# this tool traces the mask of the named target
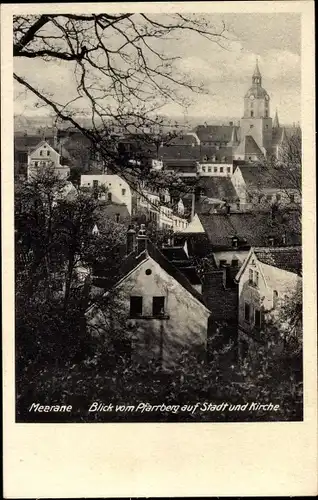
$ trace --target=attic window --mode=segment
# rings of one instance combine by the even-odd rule
[[[232,240],[232,246],[235,248],[239,247],[238,246],[238,239],[237,237],[233,237]]]
[[[40,156],[43,156],[43,150],[40,150]]]
[[[133,317],[138,317],[142,315],[142,302],[143,300],[141,296],[131,296],[130,299],[130,316]]]

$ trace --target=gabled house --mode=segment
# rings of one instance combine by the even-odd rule
[[[102,339],[108,331],[108,337],[117,331],[124,332],[127,349],[132,360],[137,363],[152,362],[158,363],[165,369],[170,369],[177,365],[184,351],[192,351],[204,356],[206,351],[208,324],[210,313],[201,294],[191,284],[187,277],[162,254],[148,239],[143,226],[137,236],[132,227],[127,234],[127,256],[123,261],[115,279],[111,283],[106,279],[104,285],[99,279],[99,290],[94,289],[98,296],[86,312],[88,330]],[[113,300],[113,306],[109,309],[103,303],[103,299]]]
[[[251,209],[255,208],[268,207],[274,204],[281,207],[294,207],[301,204],[300,190],[297,186],[301,183],[300,177],[301,173],[293,172],[288,176],[286,169],[270,169],[260,165],[248,165],[246,164],[237,166],[231,180],[240,200],[240,205],[242,209]]]
[[[281,328],[289,328],[285,318],[280,314],[288,300],[292,299],[301,286],[302,252],[300,247],[255,248],[251,248],[247,258],[234,279],[238,284],[238,340],[240,357],[243,358],[249,354],[253,354],[258,345],[266,342],[266,324],[273,320]]]
[[[61,156],[47,141],[43,140],[28,154],[28,160],[27,173],[28,181],[38,173],[42,171],[52,169],[53,172],[59,176],[64,179],[68,178],[70,174],[70,168],[67,166],[61,164]]]

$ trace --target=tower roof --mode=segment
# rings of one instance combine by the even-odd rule
[[[256,59],[256,63],[253,75],[253,77],[257,77],[261,78],[261,75],[258,64],[258,59]]]
[[[276,111],[275,116],[273,124],[273,128],[278,128],[280,127],[279,122],[277,108]]]

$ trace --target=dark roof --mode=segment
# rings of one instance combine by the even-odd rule
[[[201,285],[202,283],[198,274],[194,266],[178,266],[178,268],[187,278],[192,285]]]
[[[201,143],[204,142],[230,142],[232,134],[233,125],[200,125],[196,127],[195,131],[199,138]]]
[[[191,284],[185,275],[170,262],[166,258],[159,250],[159,249],[152,244],[152,242],[148,241],[147,250],[150,257],[152,258],[173,278],[199,301],[204,305],[206,305],[204,300],[202,296]]]
[[[161,248],[161,251],[164,256],[170,261],[180,261],[188,260],[188,257],[185,251],[183,246],[172,246],[170,247],[165,247]]]
[[[300,246],[298,247],[289,247],[267,248],[258,248],[254,249],[254,252],[260,262],[269,265],[288,271],[299,274],[301,274],[302,264],[302,247]]]
[[[149,240],[147,242],[147,250],[139,253],[137,248],[126,257],[123,260],[118,272],[117,278],[110,283],[107,279],[99,281],[100,287],[104,287],[105,289],[109,289],[116,285],[118,282],[130,273],[149,256],[158,263],[161,268],[165,271],[201,303],[206,306],[203,297],[191,284],[187,277],[163,255],[155,245]]]
[[[249,155],[247,154],[256,155],[263,155],[263,154],[259,147],[252,136],[248,135],[243,138],[243,139],[240,143],[235,152],[236,154],[240,154]]]
[[[189,233],[183,232],[181,233],[174,233],[174,241],[176,245],[184,245],[186,241],[190,259],[192,257],[205,257],[212,253],[212,247],[208,237],[206,233]]]
[[[292,175],[288,176],[285,168],[280,169],[278,168],[269,168],[259,165],[252,165],[239,165],[243,178],[247,186],[255,188],[263,189],[270,188],[281,188],[283,189],[294,188],[296,183],[295,172],[293,171]],[[300,177],[300,171],[299,174]]]
[[[200,177],[196,184],[200,189],[200,194],[209,198],[225,199],[229,201],[232,200],[237,200],[238,196],[232,183],[230,178],[219,176],[220,177],[214,176],[208,177]]]
[[[174,145],[167,144],[159,148],[158,156],[164,161],[167,161],[175,159],[187,159],[185,160],[194,159],[199,160],[200,156],[200,146],[196,145],[195,146],[187,145],[182,145],[178,144]]]
[[[201,145],[200,161],[203,163],[207,162],[208,163],[214,163],[212,162],[219,163],[232,163],[233,157],[233,147],[229,146],[218,148],[215,146]]]
[[[265,246],[269,245],[269,238],[274,238],[274,244],[282,241],[284,235],[286,238],[286,245],[301,245],[301,239],[300,215],[297,210],[286,210],[276,213],[274,217],[270,213],[265,211],[261,212],[237,212],[228,214],[224,213],[211,214],[207,215],[199,214],[199,218],[208,236],[211,243],[214,247],[232,247],[232,238],[237,237],[239,241],[239,246],[243,247],[260,246]]]

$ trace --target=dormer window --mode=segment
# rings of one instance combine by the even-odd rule
[[[40,156],[43,156],[43,150],[40,150]]]
[[[233,237],[232,240],[232,246],[235,248],[239,247],[238,246],[238,239],[237,237]]]

